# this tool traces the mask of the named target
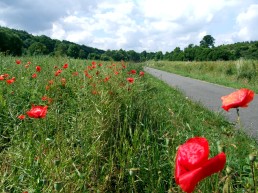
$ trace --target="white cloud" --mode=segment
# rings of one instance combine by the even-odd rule
[[[257,35],[258,27],[258,4],[253,4],[248,7],[247,10],[239,14],[237,18],[237,23],[240,29],[237,35],[238,36],[240,40],[257,40],[258,38],[258,33]]]
[[[4,25],[21,29],[39,35],[44,34],[56,39],[72,41],[81,44],[102,49],[123,49],[128,50],[132,49],[139,52],[144,50],[151,51],[171,51],[176,47],[184,48],[190,44],[194,44],[198,45],[203,36],[209,34],[213,36],[216,40],[216,45],[223,43],[232,43],[236,41],[257,40],[257,33],[258,9],[257,0],[194,0],[131,0],[100,0],[96,1],[92,0],[68,0],[64,4],[62,0],[39,0],[35,1],[31,0],[22,1],[18,0],[1,0],[0,5],[0,25]]]

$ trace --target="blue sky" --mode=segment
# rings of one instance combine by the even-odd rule
[[[178,46],[182,48],[186,47],[190,44],[198,45],[203,36],[208,34],[213,36],[216,40],[215,44],[218,45],[244,41],[258,40],[258,0],[150,0],[48,0],[0,0],[0,25],[12,28],[24,30],[35,35],[41,35],[43,34],[55,39],[66,40],[105,50],[109,49],[114,50],[119,49],[141,51],[145,50],[149,52],[152,51],[171,51]]]

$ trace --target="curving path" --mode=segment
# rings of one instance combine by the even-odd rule
[[[236,122],[237,118],[237,114],[235,109],[230,109],[228,113],[221,108],[222,104],[221,97],[227,95],[236,90],[236,89],[231,88],[207,82],[186,77],[147,67],[145,67],[145,71],[162,80],[171,86],[177,88],[182,91],[185,95],[194,101],[198,102],[202,104],[209,109],[213,111],[218,112],[222,114],[232,123]],[[241,122],[247,134],[258,141],[258,97],[256,93],[254,99],[250,104],[248,108],[240,108],[240,112]]]

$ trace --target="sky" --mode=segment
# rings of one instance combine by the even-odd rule
[[[215,45],[228,44],[245,41],[253,41],[258,40],[258,0],[0,0],[0,26],[23,30],[34,35],[45,35],[54,39],[65,40],[104,50],[129,50],[153,52],[162,51],[163,53],[172,51],[177,47],[184,48],[191,44],[198,45],[205,35],[210,35],[215,38]]]

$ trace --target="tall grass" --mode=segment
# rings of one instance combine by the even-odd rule
[[[151,67],[187,76],[223,85],[232,87],[237,88],[245,87],[254,90],[257,94],[258,90],[258,71],[257,73],[258,65],[258,61],[252,60],[248,60],[240,59],[236,61],[219,61],[213,62],[209,61],[205,62],[180,62],[160,61],[156,62],[152,61],[152,62],[148,61],[146,64]]]
[[[196,136],[204,136],[209,140],[212,156],[218,153],[217,144],[226,149],[228,172],[224,171],[206,179],[198,185],[196,192],[221,192],[231,188],[233,192],[254,191],[254,175],[256,182],[258,169],[256,161],[249,162],[249,154],[257,155],[257,143],[236,130],[218,114],[213,113],[187,99],[178,91],[147,74],[140,77],[139,73],[142,69],[141,65],[118,63],[103,63],[97,60],[94,68],[91,61],[73,60],[66,58],[36,57],[22,57],[20,66],[15,63],[15,58],[0,56],[0,75],[8,73],[10,77],[16,77],[16,81],[9,85],[4,81],[0,81],[0,130],[1,137],[0,144],[0,191],[5,192],[79,192],[182,192],[174,180],[174,161],[177,147],[191,137]],[[23,121],[16,118],[21,114],[26,114],[32,105],[48,105],[48,112],[45,119],[33,119],[27,116]],[[36,78],[30,78],[38,64],[43,68]],[[57,69],[63,69],[59,76],[54,75]],[[134,78],[133,84],[127,81],[128,76]],[[70,66],[66,69],[61,68],[66,62]],[[42,96],[47,96],[49,100],[42,101]],[[31,62],[28,68],[24,68],[28,61]],[[64,85],[62,78],[67,79]]]

